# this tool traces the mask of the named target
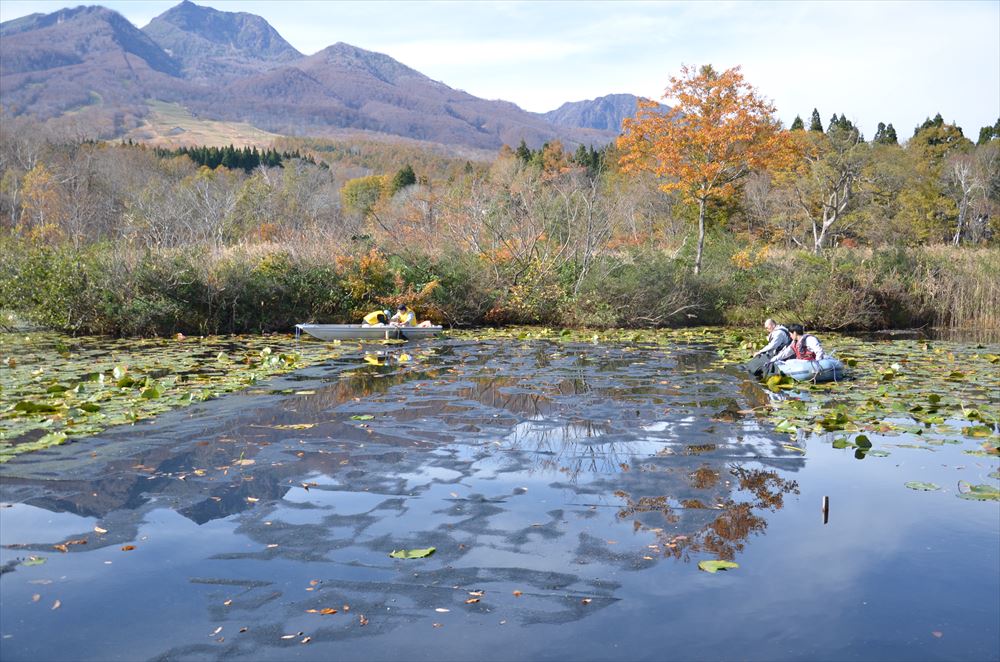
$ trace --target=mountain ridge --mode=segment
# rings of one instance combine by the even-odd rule
[[[220,11],[185,0],[154,18],[141,31],[118,12],[96,5],[27,16],[0,24],[0,74],[0,92],[4,97],[4,113],[32,113],[44,119],[72,113],[95,124],[105,138],[124,134],[150,112],[150,100],[179,103],[200,118],[245,122],[274,133],[321,136],[346,129],[378,132],[432,142],[490,149],[523,141],[534,147],[557,138],[569,147],[579,144],[605,144],[615,137],[617,130],[553,122],[545,114],[531,113],[508,101],[482,99],[431,78],[389,56],[339,41],[307,57],[288,43],[264,18],[249,13]]]

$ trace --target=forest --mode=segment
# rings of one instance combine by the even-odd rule
[[[755,324],[768,315],[816,329],[876,329],[927,326],[1000,327],[1000,123],[975,129],[972,136],[937,113],[907,134],[883,123],[869,139],[841,111],[824,123],[818,109],[784,127],[736,69],[721,72],[685,69],[672,83],[685,122],[641,104],[615,144],[567,147],[555,140],[535,149],[524,144],[505,146],[490,159],[393,142],[284,138],[259,151],[254,147],[161,149],[58,132],[27,118],[5,119],[0,128],[0,308],[24,321],[72,332],[123,335],[287,331],[298,321],[349,322],[371,309],[406,301],[422,316],[450,326],[536,324],[599,328]],[[739,100],[734,108],[697,106],[697,90],[712,92],[706,98]]]

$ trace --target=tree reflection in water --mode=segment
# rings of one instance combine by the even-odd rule
[[[648,526],[637,517],[642,514],[659,513],[665,526],[676,525],[682,521],[678,511],[688,509],[709,509],[698,499],[685,499],[678,503],[669,496],[645,496],[634,498],[622,490],[615,495],[625,500],[625,506],[619,509],[616,515],[619,520],[633,519],[634,530],[647,530],[655,534],[658,543],[655,547],[664,555],[687,561],[692,552],[708,552],[723,560],[733,560],[738,552],[742,551],[751,535],[763,533],[767,526],[767,520],[755,511],[775,512],[783,507],[784,494],[799,494],[797,482],[784,479],[776,471],[735,466],[730,466],[727,472],[735,478],[739,490],[749,492],[756,498],[752,501],[738,501],[728,496],[714,507],[719,512],[711,521],[694,531],[687,532]],[[720,474],[706,466],[695,471],[690,475],[692,486],[701,489],[709,489],[718,485]]]

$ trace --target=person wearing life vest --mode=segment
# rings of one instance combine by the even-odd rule
[[[404,304],[398,306],[396,314],[392,316],[388,323],[392,326],[410,326],[429,327],[433,325],[428,319],[417,324],[415,312],[411,310]]]
[[[791,341],[790,334],[788,330],[785,326],[778,324],[772,319],[765,320],[763,325],[768,335],[768,343],[762,348],[753,354],[754,357],[763,355],[771,358],[785,348]]]
[[[802,325],[794,324],[788,326],[792,343],[772,358],[771,363],[794,358],[807,361],[817,361],[825,358],[825,353],[819,341],[815,336],[805,333]]]
[[[758,377],[762,376],[766,370],[772,358],[790,344],[791,340],[788,330],[785,326],[778,324],[772,319],[768,318],[764,323],[764,327],[768,334],[768,343],[754,354],[752,358],[745,367],[750,374]]]
[[[380,311],[374,311],[368,314],[363,317],[363,326],[384,326],[388,324],[392,313],[388,310],[382,310]]]

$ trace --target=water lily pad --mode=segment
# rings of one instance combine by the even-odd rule
[[[388,555],[392,558],[403,559],[409,559],[424,558],[430,556],[436,551],[436,547],[431,547],[427,548],[421,548],[406,550],[394,550]]]
[[[366,414],[361,415],[356,415],[350,417],[353,420],[365,421],[374,419],[374,415]]]
[[[937,491],[941,489],[938,485],[928,482],[912,481],[905,483],[905,487],[913,490],[922,491]]]
[[[703,561],[700,561],[698,565],[699,569],[714,574],[720,570],[725,571],[732,569],[738,568],[739,564],[730,561],[720,560],[707,560]]]
[[[1000,490],[993,486],[987,485],[976,485],[960,484],[960,490],[957,497],[968,500],[993,501],[1000,501]]]

